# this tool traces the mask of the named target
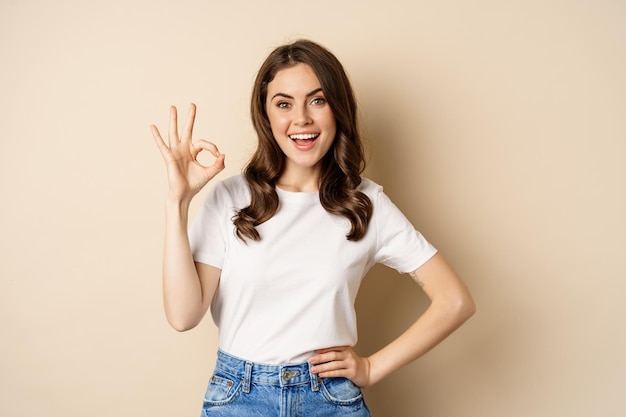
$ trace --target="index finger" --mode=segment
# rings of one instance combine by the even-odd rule
[[[150,127],[152,134],[152,135],[156,142],[159,147],[164,146],[166,146],[156,125],[152,124],[151,123]]]

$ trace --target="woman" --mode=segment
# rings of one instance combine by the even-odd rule
[[[212,142],[191,140],[196,108],[193,104],[179,139],[176,108],[171,108],[168,144],[164,141],[155,125],[151,128],[168,170],[169,190],[166,207],[166,231],[163,272],[164,301],[167,320],[176,330],[184,331],[197,325],[210,307],[219,331],[218,361],[204,398],[204,416],[370,416],[359,388],[370,386],[427,352],[474,314],[474,301],[463,283],[442,257],[393,205],[378,185],[360,176],[364,168],[363,148],[357,126],[355,97],[344,69],[333,54],[314,42],[302,40],[275,49],[261,66],[253,88],[251,112],[259,143],[243,174],[215,183],[188,233],[188,206],[194,195],[224,168],[224,156]],[[357,340],[354,302],[363,276],[377,262],[411,275],[431,299],[431,304],[421,317],[393,342],[368,357],[358,356],[352,348]],[[202,166],[195,158],[204,149],[216,157],[212,166]]]

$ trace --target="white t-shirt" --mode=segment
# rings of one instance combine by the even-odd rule
[[[373,214],[366,235],[359,241],[347,241],[346,236],[350,229],[350,223],[346,218],[328,213],[320,204],[317,192],[309,193],[288,192],[277,187],[280,203],[278,211],[271,219],[257,227],[261,240],[244,242],[237,238],[232,219],[238,210],[249,205],[250,194],[247,182],[241,174],[216,183],[208,195],[192,225],[189,234],[194,260],[221,269],[220,283],[211,306],[212,316],[219,329],[219,347],[225,352],[251,361],[276,364],[306,361],[316,349],[346,345],[353,346],[357,340],[357,328],[354,302],[363,277],[375,263],[382,263],[403,273],[414,271],[437,252],[411,224],[382,191],[382,187],[364,178],[359,188],[373,202]]]

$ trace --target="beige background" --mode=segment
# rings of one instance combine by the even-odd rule
[[[302,36],[317,40],[334,51],[346,66],[357,91],[371,159],[367,175],[384,185],[388,194],[425,235],[440,248],[471,287],[478,305],[478,315],[436,350],[365,392],[375,416],[413,417],[626,416],[623,395],[626,389],[626,266],[626,3],[611,0],[333,1],[56,1],[0,0],[0,211],[0,416],[197,416],[216,350],[216,331],[209,318],[192,331],[181,335],[168,328],[162,312],[160,270],[166,173],[147,127],[151,122],[165,128],[169,104],[198,103],[197,137],[214,140],[227,155],[227,175],[239,173],[255,142],[248,115],[248,99],[255,71],[271,48]],[[377,266],[365,281],[358,302],[362,353],[368,353],[394,337],[426,307],[426,300],[408,278]]]

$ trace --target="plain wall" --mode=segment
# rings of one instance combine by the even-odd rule
[[[160,274],[166,175],[148,127],[151,122],[165,129],[170,103],[185,112],[190,101],[198,104],[196,137],[214,141],[227,156],[225,176],[239,173],[256,144],[247,109],[253,78],[262,60],[275,46],[304,36],[328,46],[346,66],[357,93],[371,162],[365,174],[380,183],[417,228],[442,251],[471,288],[479,308],[476,316],[435,350],[365,392],[375,416],[413,417],[624,416],[626,380],[626,266],[626,3],[608,0],[534,1],[292,1],[0,1],[0,328],[0,416],[197,416],[215,356],[217,332],[209,317],[190,333],[178,334],[167,326],[162,310]],[[376,266],[365,280],[357,303],[361,339],[357,350],[366,355],[395,337],[426,308],[427,300],[410,278]]]

